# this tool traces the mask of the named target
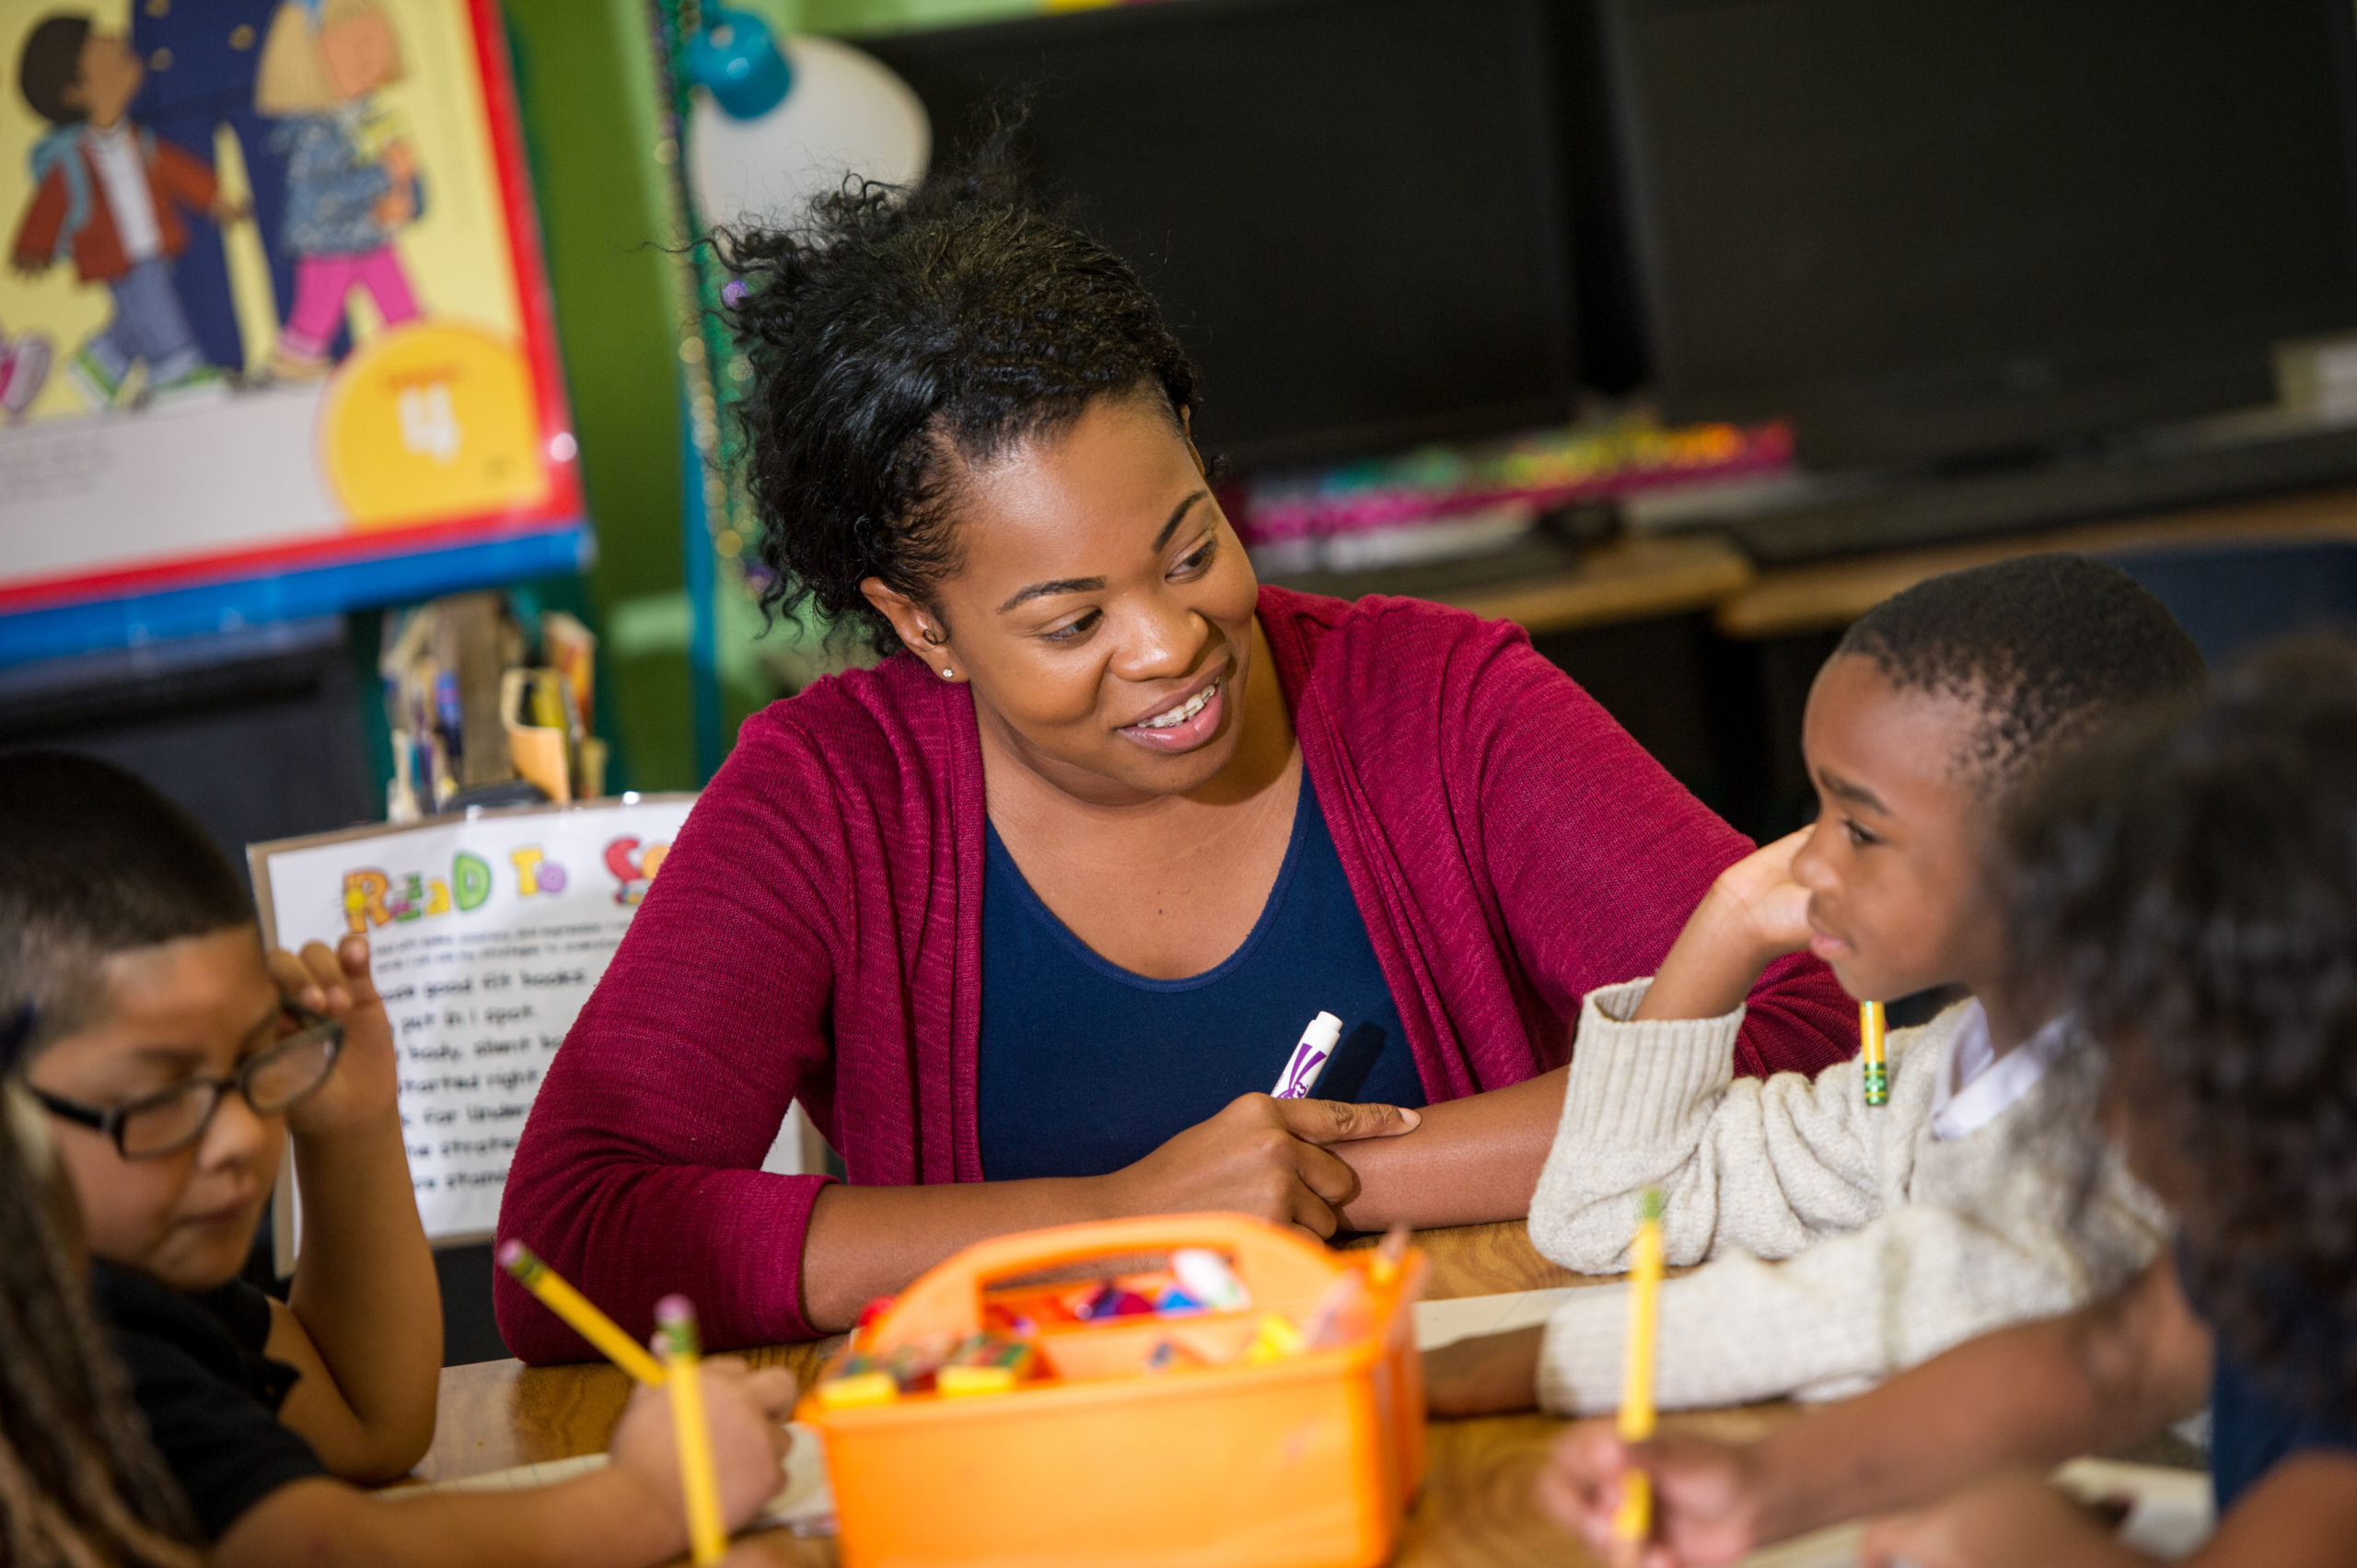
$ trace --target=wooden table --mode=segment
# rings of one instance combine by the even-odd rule
[[[1531,1503],[1532,1482],[1560,1421],[1534,1415],[1434,1423],[1430,1430],[1430,1469],[1395,1561],[1402,1568],[1434,1568],[1476,1563],[1509,1568],[1569,1568],[1589,1561],[1584,1550],[1540,1517]],[[529,1369],[512,1360],[445,1369],[435,1444],[417,1472],[424,1480],[447,1480],[600,1450],[630,1390],[625,1375],[604,1364]],[[1598,1282],[1562,1270],[1535,1252],[1520,1222],[1428,1231],[1417,1237],[1433,1264],[1425,1295],[1433,1299]],[[775,1562],[799,1568],[834,1568],[834,1542],[772,1531],[756,1538]],[[1755,1435],[1777,1417],[1767,1411],[1733,1411],[1682,1419],[1732,1439]],[[748,1353],[756,1365],[785,1365],[806,1379],[838,1341]]]

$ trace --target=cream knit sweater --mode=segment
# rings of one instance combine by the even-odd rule
[[[2015,1135],[2051,1098],[2051,1073],[1983,1127],[1943,1142],[1930,1129],[1932,1101],[1968,1002],[1889,1037],[1890,1090],[1887,1106],[1866,1108],[1855,1059],[1819,1073],[1735,1080],[1731,1063],[1743,1010],[1710,1020],[1628,1022],[1651,981],[1641,981],[1592,992],[1584,1003],[1560,1129],[1531,1207],[1528,1231],[1538,1250],[1568,1268],[1596,1274],[1626,1271],[1639,1191],[1660,1187],[1666,1261],[1706,1266],[1664,1284],[1656,1399],[1666,1409],[1718,1406],[1782,1396],[1840,1398],[1993,1327],[2064,1311],[2119,1283],[2159,1249],[2167,1223],[2157,1202],[2109,1159],[2076,1234],[2091,1242],[2084,1256],[2066,1221],[2067,1195]],[[1549,1320],[1538,1381],[1542,1403],[1566,1414],[1612,1410],[1619,1402],[1627,1291],[1615,1285],[1577,1292]]]

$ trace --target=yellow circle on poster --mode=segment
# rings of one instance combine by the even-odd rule
[[[328,483],[357,529],[459,518],[532,506],[544,497],[548,481],[539,450],[538,411],[526,360],[515,345],[477,329],[441,323],[412,323],[380,333],[353,354],[335,376],[319,418]]]

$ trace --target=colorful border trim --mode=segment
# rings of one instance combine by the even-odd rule
[[[342,561],[297,570],[57,605],[0,616],[0,666],[103,648],[237,629],[243,626],[420,598],[471,587],[578,572],[595,563],[595,541],[586,523],[578,518],[558,526],[535,528],[423,552],[411,552]]]

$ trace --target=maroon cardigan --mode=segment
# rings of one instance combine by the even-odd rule
[[[759,1167],[791,1102],[799,1098],[862,1185],[983,1180],[976,1117],[985,794],[971,694],[902,656],[872,669],[828,679],[752,717],[680,833],[610,968],[550,1068],[517,1152],[499,1221],[643,1338],[658,1297],[677,1290],[694,1299],[708,1341],[727,1347],[807,1338],[800,1280],[807,1221],[825,1178],[763,1174]],[[1695,800],[1515,627],[1408,598],[1339,601],[1264,587],[1258,608],[1315,788],[1431,1100],[1502,1087],[1565,1063],[1584,993],[1653,970],[1716,873],[1748,851],[1747,842]],[[1773,965],[1752,994],[1737,1055],[1741,1072],[1814,1071],[1855,1050],[1855,1010],[1823,966],[1803,954]],[[528,1362],[583,1358],[586,1347],[504,1276],[496,1305],[505,1343]]]

